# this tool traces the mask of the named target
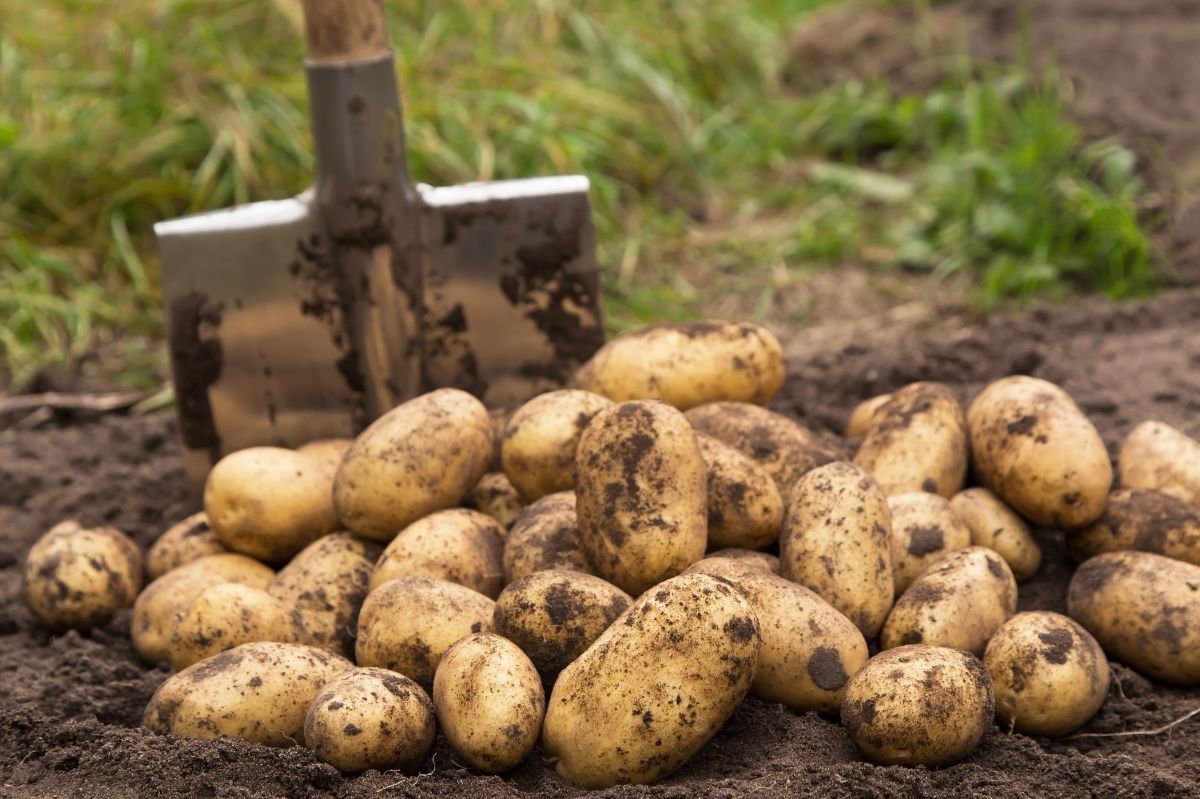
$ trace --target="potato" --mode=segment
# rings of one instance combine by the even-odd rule
[[[431,752],[436,738],[436,723],[433,704],[427,693],[411,679],[391,671],[375,668],[355,668],[341,674],[325,685],[309,705],[304,722],[304,743],[323,761],[346,773],[356,773],[370,769],[403,771],[410,774],[416,772]]]
[[[888,503],[891,512],[892,558],[895,593],[900,596],[923,570],[945,553],[971,546],[971,532],[953,511],[948,501],[939,495],[921,492],[889,496]]]
[[[596,576],[565,570],[545,570],[528,575],[508,585],[497,598],[493,616],[493,631],[515,643],[525,653],[549,685],[563,668],[580,656],[632,603],[632,597]]]
[[[433,512],[458,505],[488,469],[494,447],[491,418],[481,402],[462,390],[445,388],[416,397],[387,412],[361,433],[344,457],[334,479],[333,496],[339,518],[348,529],[366,538],[386,541],[417,520]]]
[[[846,423],[843,433],[843,438],[853,442],[860,441],[865,435],[874,415],[875,411],[888,401],[892,395],[888,393],[875,396],[862,401],[855,407]]]
[[[549,494],[573,489],[575,485],[575,452],[581,434],[597,412],[613,405],[611,399],[586,391],[566,389],[546,393],[531,399],[513,414],[504,429],[500,446],[502,470],[526,502],[531,502]]]
[[[707,435],[696,434],[707,473],[708,546],[753,549],[767,548],[778,539],[782,521],[783,507],[778,488],[767,471],[735,449]]]
[[[930,492],[949,498],[962,488],[966,473],[968,454],[966,420],[959,402],[945,385],[932,382],[917,382],[899,389],[875,411],[854,459],[855,463],[874,477],[887,495],[922,491]]]
[[[972,545],[987,547],[997,552],[1010,567],[1017,581],[1027,580],[1037,572],[1041,562],[1041,550],[1031,534],[1026,523],[986,488],[972,488],[960,492],[951,499],[951,509],[969,529]]]
[[[1068,548],[1074,558],[1081,561],[1102,553],[1124,550],[1137,550],[1155,553],[1200,566],[1200,508],[1164,492],[1148,489],[1122,489],[1112,493],[1104,514],[1097,522],[1082,530],[1072,532],[1067,535]]]
[[[1200,566],[1150,553],[1123,551],[1102,554],[1088,560],[1078,568],[1069,585],[1067,600],[1069,614],[1093,635],[1111,657],[1154,679],[1182,685],[1200,685]]]
[[[501,472],[491,472],[484,475],[464,499],[464,506],[480,511],[492,517],[507,531],[525,507],[525,503],[507,477]]]
[[[143,724],[153,732],[205,739],[228,737],[274,746],[303,745],[305,716],[309,705],[323,686],[354,667],[349,661],[320,649],[297,644],[269,642],[255,642],[241,645],[195,664],[171,676],[155,692],[144,713]]]
[[[168,660],[172,669],[178,671],[195,663],[244,643],[268,641],[283,643],[297,643],[299,621],[295,613],[266,591],[235,583],[223,583],[207,588],[195,597],[173,627],[168,646]]]
[[[765,405],[781,388],[785,375],[782,350],[777,339],[764,328],[748,323],[709,321],[705,322],[658,324],[612,339],[580,368],[575,378],[575,386],[620,402],[635,400],[661,400],[681,410],[709,402],[726,400]]]
[[[251,447],[228,454],[214,466],[205,483],[204,508],[214,535],[229,550],[271,563],[285,562],[314,540],[337,529],[338,523],[331,499],[331,473],[320,457],[277,447]]]
[[[758,567],[776,575],[780,573],[780,561],[778,557],[765,552],[735,548],[724,548],[709,552],[704,559],[726,558]]]
[[[689,568],[687,573],[707,574],[730,581],[750,602],[760,623],[762,646],[750,694],[766,701],[781,703],[796,711],[838,712],[847,680],[868,661],[868,646],[860,630],[847,618],[809,589],[744,562],[714,558],[702,560]]]
[[[356,659],[359,666],[377,666],[401,673],[429,690],[432,686],[435,671],[444,652],[457,640],[474,632],[489,632],[495,603],[488,597],[456,583],[419,576],[402,576],[386,582],[368,595],[359,614]]]
[[[800,479],[794,487],[788,500],[780,542],[780,572],[783,577],[807,587],[850,619],[867,638],[874,638],[883,624],[894,600],[891,517],[886,496],[875,481],[862,469],[847,462],[836,462],[815,469]]]
[[[872,658],[849,682],[841,711],[841,722],[860,751],[873,762],[884,765],[941,766],[961,760],[977,748],[992,726],[996,700],[990,678],[979,658],[967,652],[935,646],[911,645],[885,651]]]
[[[916,643],[960,649],[982,655],[989,640],[1016,611],[1017,589],[1011,570],[1000,556],[990,549],[972,546],[945,554],[924,570],[896,602],[881,632],[880,645],[884,650]]]
[[[478,511],[461,508],[456,508],[433,513],[409,525],[389,543],[376,565],[370,584],[372,590],[393,578],[406,575],[418,575],[460,584],[494,599],[503,587],[502,557],[504,545],[504,530],[496,520]]]
[[[209,524],[205,513],[202,511],[191,515],[167,529],[151,546],[146,554],[145,565],[147,578],[153,580],[173,569],[203,556],[228,552],[226,548],[218,541]]]
[[[138,547],[127,535],[112,527],[84,528],[76,521],[65,521],[56,525],[38,539],[31,548],[26,559],[24,574],[26,598],[33,612],[44,625],[56,630],[71,628],[85,629],[105,624],[116,610],[132,606],[142,585],[142,555]]]
[[[296,451],[308,455],[317,457],[326,464],[331,474],[335,473],[343,457],[353,443],[353,439],[346,438],[317,439],[298,447]]]
[[[322,537],[297,554],[274,578],[266,591],[296,611],[298,618],[298,642],[319,647],[346,657],[354,656],[357,621],[360,608],[369,591],[370,581],[381,548],[378,543],[341,532]]]
[[[1163,422],[1145,421],[1135,427],[1124,440],[1118,455],[1119,477],[1120,486],[1129,489],[1153,489],[1161,491],[1196,506],[1200,506],[1200,442]]]
[[[504,583],[509,584],[539,570],[560,569],[591,573],[592,569],[579,538],[576,511],[576,498],[574,492],[562,492],[545,496],[526,507],[513,525],[506,540],[503,553]]]
[[[665,403],[654,401],[625,402],[599,412],[584,431],[577,452],[576,507],[579,537],[594,572],[633,596],[679,573],[704,556],[707,538],[707,474],[695,434],[681,413]]]
[[[1060,737],[1078,728],[1097,712],[1107,697],[1110,679],[1109,665],[1100,646],[1090,634],[1070,618],[1056,613],[1040,611],[1017,614],[1004,624],[988,644],[983,660],[995,687],[997,717],[1003,725],[1029,735]]]
[[[1112,468],[1106,448],[1094,426],[1065,391],[1050,382],[1026,376],[1012,376],[990,383],[975,399],[967,413],[972,456],[979,481],[1025,518],[1040,526],[1064,529],[1083,527],[1097,520],[1104,511],[1112,481]]]
[[[545,695],[539,675],[530,659],[512,642],[492,633],[477,633],[461,639],[448,649],[437,668],[433,686],[433,701],[439,725],[456,754],[470,766],[486,773],[497,774],[510,770],[521,763],[537,743],[545,710]]]
[[[644,594],[575,661],[561,672],[549,699],[543,729],[543,747],[561,776],[577,786],[592,789],[623,783],[644,784],[660,780],[679,768],[708,742],[738,706],[751,686],[762,643],[759,623],[751,605],[732,585],[705,574],[676,576]]]

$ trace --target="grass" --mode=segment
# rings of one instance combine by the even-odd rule
[[[934,278],[963,281],[983,305],[1085,288],[1119,297],[1147,292],[1155,283],[1132,154],[1112,142],[1089,143],[1068,117],[1069,88],[1054,75],[960,63],[933,90],[905,95],[883,84],[846,83],[799,98],[782,85],[788,31],[825,0],[749,0],[739,4],[641,0],[452,0],[388,4],[405,94],[411,165],[417,178],[434,184],[582,170],[592,178],[610,321],[616,331],[651,320],[699,314],[714,297],[742,294],[748,315],[763,315],[803,273],[847,263],[926,271]],[[127,0],[118,16],[98,0],[10,0],[0,7],[0,371],[18,385],[43,365],[77,363],[89,352],[120,365],[122,383],[153,384],[162,374],[160,307],[150,225],[163,217],[297,192],[312,174],[296,0]]]

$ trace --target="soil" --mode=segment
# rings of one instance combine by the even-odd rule
[[[167,672],[139,664],[128,640],[129,612],[89,634],[52,635],[34,624],[20,597],[20,564],[30,543],[63,517],[116,525],[146,544],[190,509],[172,416],[161,415],[64,420],[48,430],[0,432],[0,796],[191,796],[292,797],[577,796],[583,793],[558,778],[540,750],[505,777],[483,776],[460,766],[443,742],[418,776],[372,772],[347,779],[300,748],[274,749],[229,740],[201,741],[153,735],[138,726],[144,705]],[[1062,384],[1091,416],[1112,448],[1136,422],[1153,417],[1200,435],[1200,289],[1178,289],[1146,302],[1112,305],[1092,300],[1055,312],[1038,311],[958,332],[912,335],[875,348],[856,346],[791,361],[789,380],[775,406],[824,432],[839,430],[856,401],[917,379],[945,380],[963,400],[992,378],[1011,373],[1030,373]],[[766,797],[1179,797],[1200,795],[1200,717],[1157,735],[1038,740],[996,729],[976,752],[959,764],[938,770],[875,767],[862,760],[836,722],[749,699],[711,743],[672,778],[656,786],[614,788],[597,796],[712,797],[759,795]],[[1200,707],[1200,692],[1155,684],[1116,664],[1116,681],[1102,710],[1082,731],[1087,734],[1153,730]],[[1020,608],[1062,610],[1070,569],[1059,533],[1042,531],[1046,560],[1038,575],[1020,588]]]

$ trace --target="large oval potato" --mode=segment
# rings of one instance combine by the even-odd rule
[[[896,596],[902,594],[919,574],[942,555],[971,545],[971,532],[953,511],[948,501],[939,495],[921,492],[889,496],[888,503],[891,512],[892,562]]]
[[[876,411],[889,400],[892,395],[888,393],[869,398],[859,403],[852,411],[843,430],[843,438],[851,442],[858,442],[864,437],[870,425]]]
[[[339,519],[350,531],[374,540],[389,540],[408,525],[432,512],[457,505],[478,482],[488,468],[494,447],[491,417],[481,402],[463,390],[444,388],[414,398],[385,413],[360,434],[342,460],[334,480],[333,496]]]
[[[150,547],[145,558],[146,577],[151,580],[156,579],[171,570],[203,556],[228,552],[216,537],[209,524],[205,513],[201,511],[187,517],[168,528]]]
[[[502,472],[490,472],[485,474],[464,499],[464,506],[477,510],[492,517],[506,530],[511,527],[526,505],[514,486]]]
[[[575,785],[591,789],[626,783],[650,783],[668,776],[699,751],[727,720],[750,689],[762,643],[759,623],[749,602],[732,586],[708,575],[693,574],[672,578],[644,594],[577,659],[560,674],[549,700],[543,728],[543,747],[556,764],[557,773]]]
[[[76,521],[65,521],[56,525],[38,539],[27,554],[24,572],[25,592],[28,603],[39,620],[51,629],[88,628],[105,624],[115,611],[132,606],[142,585],[142,553],[132,539],[113,527],[84,528]]]
[[[654,401],[625,402],[599,412],[585,430],[578,445],[576,503],[579,538],[596,573],[633,596],[679,573],[704,556],[707,539],[707,474],[695,434],[681,413],[665,403]]]
[[[576,497],[574,492],[561,492],[543,497],[528,506],[514,523],[506,540],[502,557],[505,583],[509,584],[540,570],[561,569],[591,573],[592,568],[579,536],[576,509]]]
[[[573,489],[575,485],[575,453],[580,436],[596,413],[614,404],[610,399],[588,391],[566,389],[543,394],[533,398],[518,409],[508,421],[504,429],[500,446],[502,469],[525,501],[531,502],[549,494]]]
[[[780,572],[782,576],[812,590],[851,620],[867,638],[873,639],[883,625],[895,596],[892,556],[892,521],[887,498],[876,482],[861,468],[845,462],[835,462],[813,470],[800,479],[794,487],[788,501],[780,541]]]
[[[783,506],[777,485],[766,470],[731,446],[704,434],[696,434],[707,473],[708,546],[721,548],[764,549],[778,540],[782,522]]]
[[[1164,492],[1147,489],[1120,489],[1111,495],[1103,516],[1092,526],[1067,534],[1068,548],[1074,558],[1081,561],[1102,553],[1126,550],[1137,550],[1155,553],[1200,566],[1200,508]]]
[[[1145,421],[1135,427],[1124,440],[1118,454],[1119,480],[1121,487],[1131,489],[1154,489],[1170,494],[1195,506],[1200,506],[1200,442],[1167,424],[1157,421]]]
[[[1104,511],[1113,477],[1111,462],[1101,436],[1070,396],[1057,385],[1028,376],[1012,376],[990,383],[971,404],[967,416],[973,462],[981,483],[1000,497],[1010,507],[1037,525],[1062,529],[1083,527],[1097,520]]]
[[[418,575],[460,584],[494,599],[503,587],[503,568],[504,530],[495,519],[478,511],[461,508],[455,508],[433,513],[409,525],[390,542],[377,563],[370,583],[372,591],[388,580],[405,575]]]
[[[273,596],[260,589],[234,583],[222,583],[205,589],[191,603],[173,626],[168,646],[168,660],[172,669],[178,671],[207,658],[245,643],[268,641],[282,643],[296,643],[298,636],[299,620],[295,613]]]
[[[755,324],[721,321],[657,324],[622,336],[610,341],[580,368],[575,378],[575,386],[620,402],[635,400],[661,400],[681,410],[714,401],[734,401],[765,405],[781,388],[786,373],[780,343],[770,332]]]
[[[1093,635],[1111,657],[1152,678],[1182,685],[1200,685],[1200,566],[1146,552],[1122,551],[1099,555],[1086,561],[1078,568],[1069,585],[1067,601],[1069,614]]]
[[[1041,550],[1024,521],[1005,505],[991,492],[983,488],[972,488],[959,492],[950,500],[951,509],[967,527],[970,532],[972,545],[986,547],[994,550],[1002,557],[1012,570],[1016,579],[1022,581],[1029,579],[1037,572],[1041,562]]]

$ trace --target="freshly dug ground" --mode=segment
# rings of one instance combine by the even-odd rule
[[[272,749],[229,740],[200,741],[153,735],[138,727],[143,707],[167,673],[138,664],[128,640],[129,613],[89,635],[52,636],[34,624],[20,597],[20,564],[29,545],[48,527],[65,517],[119,526],[145,545],[189,509],[171,416],[66,421],[54,430],[0,432],[0,796],[155,796],[305,797],[576,796],[583,793],[559,779],[539,749],[517,771],[503,777],[481,776],[460,766],[443,742],[419,776],[372,772],[346,779],[301,748]],[[1146,302],[1112,305],[1097,301],[995,321],[982,328],[899,341],[871,349],[859,347],[790,363],[790,381],[775,406],[822,430],[839,430],[851,407],[862,398],[920,379],[945,380],[966,400],[987,381],[1014,372],[1055,380],[1077,398],[1113,448],[1134,423],[1155,417],[1200,435],[1200,289],[1179,289]],[[876,767],[862,761],[836,722],[748,700],[718,736],[674,777],[656,786],[614,788],[596,796],[715,797],[741,796],[788,797],[1180,797],[1200,795],[1200,715],[1161,734],[1078,738],[1053,743],[995,729],[978,751],[961,763],[941,770]],[[1089,735],[1154,730],[1200,707],[1200,691],[1159,686],[1114,663],[1115,681],[1103,710],[1081,731]],[[1046,560],[1036,579],[1020,587],[1020,608],[1062,610],[1070,566],[1063,557],[1061,535],[1043,532]]]

